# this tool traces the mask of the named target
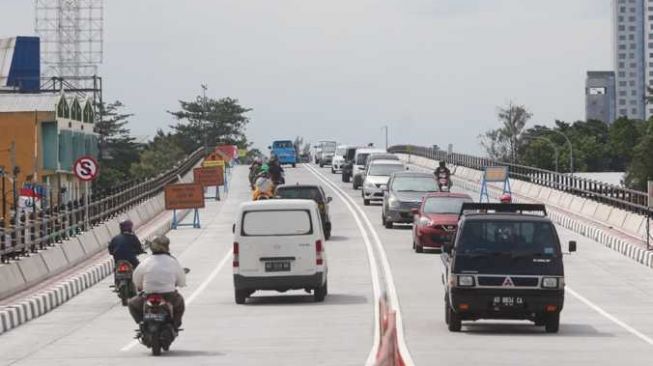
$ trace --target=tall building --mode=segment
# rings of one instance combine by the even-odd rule
[[[646,105],[647,86],[653,86],[653,27],[653,0],[613,0],[614,28],[614,58],[616,89],[616,102],[617,116],[625,116],[635,119],[646,119],[653,115],[653,105]]]
[[[607,123],[611,123],[616,119],[615,98],[615,74],[611,71],[588,71],[586,82],[586,120],[599,120]]]

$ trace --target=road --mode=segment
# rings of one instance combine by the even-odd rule
[[[482,321],[464,324],[462,333],[449,333],[444,322],[444,291],[441,281],[442,264],[438,253],[415,254],[412,250],[411,231],[409,226],[385,229],[381,223],[381,205],[363,206],[360,190],[353,191],[350,184],[341,182],[340,175],[334,175],[326,168],[318,170],[321,176],[331,182],[350,197],[363,209],[379,235],[390,260],[399,297],[408,347],[416,365],[449,365],[468,364],[491,365],[605,365],[626,364],[630,365],[649,364],[653,353],[653,271],[597,243],[558,226],[557,228],[563,244],[570,240],[578,241],[578,253],[565,257],[567,291],[565,307],[562,313],[560,333],[547,335],[541,327],[535,327],[529,322]],[[478,192],[466,192],[477,200]]]
[[[119,363],[124,365],[175,364],[190,362],[199,365],[363,365],[374,343],[374,322],[375,296],[368,244],[376,235],[389,261],[400,304],[407,346],[416,365],[447,365],[468,364],[491,365],[583,365],[648,364],[653,354],[653,272],[599,244],[558,227],[562,241],[578,240],[579,253],[565,257],[568,291],[559,334],[548,334],[527,322],[505,322],[485,321],[464,324],[462,333],[449,333],[444,323],[443,288],[440,279],[442,265],[438,253],[415,254],[411,248],[411,232],[408,227],[389,230],[381,225],[380,206],[363,206],[360,193],[325,169],[300,167],[287,170],[287,182],[321,183],[332,198],[333,239],[326,243],[329,263],[329,294],[325,303],[312,303],[312,297],[299,291],[278,294],[273,292],[257,293],[246,306],[234,304],[230,265],[231,227],[239,203],[249,199],[244,168],[235,169],[230,195],[224,202],[209,202],[201,214],[202,230],[186,228],[170,232],[174,253],[185,266],[190,267],[189,286],[182,291],[188,302],[183,332],[173,345],[170,353],[158,358],[151,357],[147,349],[130,341],[135,325],[109,288],[110,280],[106,280],[81,294],[53,312],[0,336],[0,365],[106,365]],[[373,230],[360,228],[359,222],[369,220]],[[366,217],[355,218],[352,212],[357,206]]]

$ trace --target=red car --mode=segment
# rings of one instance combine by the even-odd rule
[[[437,192],[426,195],[423,199],[419,209],[413,209],[414,216],[413,235],[413,249],[418,253],[422,253],[425,248],[440,249],[444,243],[450,241],[453,234],[457,228],[459,214],[463,203],[466,202],[473,202],[473,200],[468,194],[447,192]]]

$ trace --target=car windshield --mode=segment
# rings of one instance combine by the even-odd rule
[[[336,150],[337,145],[334,143],[324,143],[322,146],[322,152],[329,153],[334,153]]]
[[[293,146],[292,142],[290,141],[278,141],[273,143],[273,148],[292,148]]]
[[[436,182],[433,177],[411,177],[408,176],[404,177],[398,177],[394,178],[391,189],[398,192],[434,192],[438,191],[438,187]]]
[[[435,214],[459,214],[461,210],[463,202],[472,202],[472,198],[462,197],[430,197],[425,201],[423,209],[424,213]]]
[[[319,189],[315,187],[294,187],[288,188],[277,189],[276,196],[283,199],[306,199],[313,200],[318,202],[322,202],[322,195]]]
[[[560,248],[558,238],[553,225],[548,222],[538,222],[498,220],[465,222],[457,249],[458,254],[477,255],[494,255],[498,254],[555,256],[560,254]]]
[[[367,158],[369,155],[369,153],[361,153],[356,156],[356,165],[364,165],[366,162]]]
[[[346,154],[347,148],[341,148],[343,147],[336,149],[335,155],[338,156],[344,156]]]
[[[369,169],[368,175],[373,176],[389,176],[393,173],[397,171],[401,171],[405,168],[400,164],[373,164]]]

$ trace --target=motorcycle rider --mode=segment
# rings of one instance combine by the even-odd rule
[[[264,196],[269,199],[273,194],[274,189],[274,185],[273,180],[269,172],[269,165],[264,163],[261,167],[260,172],[256,177],[254,185],[255,189],[253,195],[253,199],[256,200]]]
[[[119,222],[120,233],[111,240],[108,247],[109,254],[112,255],[116,264],[121,260],[128,261],[135,269],[139,264],[138,255],[146,252],[143,249],[140,241],[133,231],[133,221],[126,219]]]
[[[448,187],[450,190],[452,183],[450,177],[451,174],[449,169],[446,166],[446,165],[445,161],[439,161],[439,166],[435,169],[434,174],[438,183],[439,188],[442,192],[442,187],[444,186],[440,183],[440,179],[443,178],[448,182]]]
[[[273,182],[275,185],[284,184],[284,180],[283,175],[284,169],[282,168],[277,156],[273,155],[270,160],[269,163],[269,172]]]
[[[258,173],[262,164],[262,161],[258,156],[250,166],[249,171],[249,179],[252,190],[254,190],[254,184]]]
[[[499,198],[500,202],[505,204],[509,204],[512,203],[512,196],[508,193],[503,193]]]
[[[165,235],[161,235],[154,238],[150,246],[152,253],[135,271],[133,275],[133,281],[137,289],[143,293],[130,299],[128,305],[130,314],[138,325],[143,321],[143,307],[148,294],[160,294],[173,308],[172,321],[177,331],[180,327],[185,309],[185,304],[183,296],[177,292],[176,288],[186,286],[186,276],[184,270],[175,257],[170,254],[169,249],[170,240]]]

